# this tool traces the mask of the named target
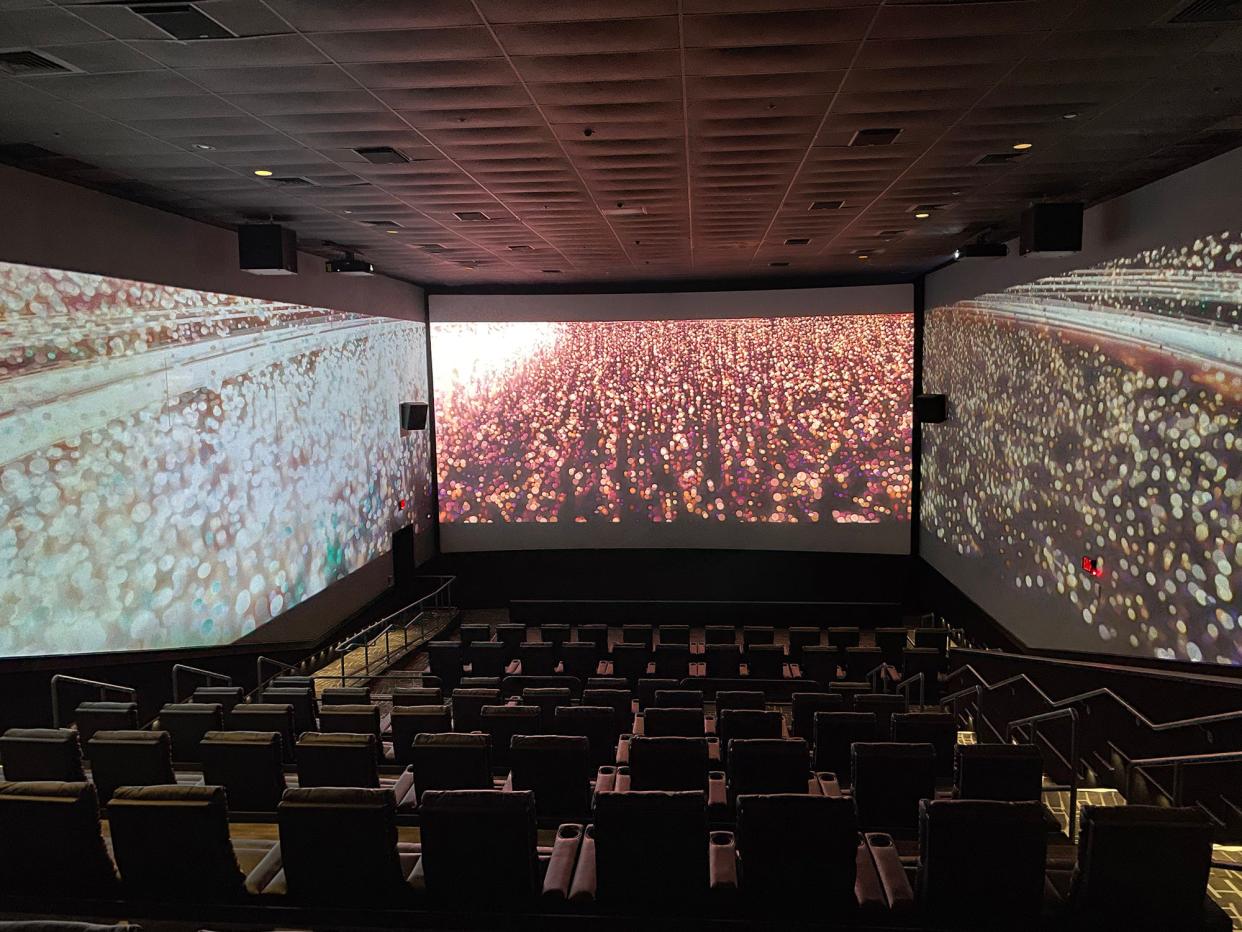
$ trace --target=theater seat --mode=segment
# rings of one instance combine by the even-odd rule
[[[737,646],[731,641],[726,644],[714,644],[710,642],[705,646],[704,659],[706,676],[714,678],[734,679],[740,676],[740,667],[742,656]],[[733,629],[729,629],[731,637]]]
[[[727,762],[731,743],[736,739],[755,738],[767,738],[778,739],[783,737],[784,725],[782,714],[778,711],[742,709],[743,710],[726,710],[719,715],[717,721],[717,734],[721,746],[722,758]]]
[[[220,703],[227,718],[233,708],[244,701],[244,692],[241,686],[202,686],[195,689],[191,695],[190,701],[197,703]]]
[[[167,731],[129,730],[97,731],[88,744],[91,763],[91,776],[101,803],[106,803],[120,786],[138,786],[169,785],[177,782],[172,760],[171,739]]]
[[[519,658],[521,662],[521,671],[523,676],[548,676],[555,675],[558,662],[557,649],[553,643],[545,642],[528,642],[522,643],[519,647]]]
[[[688,644],[662,644],[656,646],[653,653],[655,677],[664,678],[684,679],[690,675],[691,650]]]
[[[609,649],[608,638],[608,626],[604,624],[578,624],[575,629],[575,633],[577,641],[590,643],[594,645],[601,659],[607,655]]]
[[[709,749],[706,738],[634,736],[629,742],[628,755],[629,788],[638,791],[654,790],[667,791],[706,790],[708,785]],[[722,792],[719,802],[725,802]]]
[[[569,624],[558,623],[540,624],[540,640],[547,643],[552,643],[559,655],[562,645],[570,640],[571,629]]]
[[[363,734],[374,736],[374,749],[379,761],[384,761],[384,750],[381,731],[380,710],[377,704],[350,704],[344,705],[321,706],[319,718],[321,732]]]
[[[848,786],[852,772],[852,759],[851,748],[854,742],[872,742],[877,736],[874,713],[832,712],[816,712],[814,716],[813,769],[817,772],[830,772],[835,774],[841,786]]]
[[[287,703],[271,703],[263,702],[240,704],[227,718],[229,728],[238,731],[263,732],[275,732],[280,736],[282,759],[288,763],[294,761],[296,738],[296,724],[293,706]],[[235,802],[233,808],[238,808]]]
[[[95,898],[115,896],[118,891],[116,872],[102,835],[97,798],[94,785],[82,782],[35,782],[0,782],[0,893],[10,896],[43,898],[42,909],[68,898]]]
[[[424,734],[416,735],[412,743],[411,759],[418,801],[427,790],[461,789],[492,789],[493,785],[489,737],[483,734]]]
[[[99,731],[132,730],[139,728],[137,702],[92,701],[80,703],[74,713],[74,724],[78,732],[80,742],[85,750],[91,738]]]
[[[956,717],[950,712],[911,712],[892,716],[892,740],[901,743],[929,743],[934,747],[936,755],[936,775],[938,782],[945,783],[953,778],[958,727]]]
[[[297,763],[298,785],[304,787],[340,786],[345,787],[377,788],[381,785],[378,771],[374,736],[369,734],[308,732],[299,737],[297,744]]]
[[[464,672],[464,651],[460,642],[452,641],[432,641],[426,645],[428,668],[432,674],[440,678],[450,691],[456,687]]]
[[[306,731],[315,731],[317,727],[317,706],[312,687],[283,686],[265,688],[261,694],[261,703],[288,704],[294,708],[294,736]]]
[[[464,733],[481,730],[480,713],[484,705],[497,705],[503,703],[501,689],[459,688],[451,692],[451,705],[454,731]]]
[[[771,626],[743,626],[742,635],[743,649],[748,652],[752,647],[774,645],[775,637],[775,629]]]
[[[622,642],[628,644],[641,644],[650,652],[654,642],[654,630],[651,624],[632,623],[622,625]]]
[[[399,766],[406,766],[412,763],[412,743],[419,733],[438,734],[452,731],[451,718],[449,705],[393,706],[390,722],[393,742],[394,760]]]
[[[275,810],[286,788],[280,735],[275,732],[237,731],[214,731],[206,733],[200,745],[204,784],[211,786],[223,786],[227,792],[229,809],[234,812],[270,812]]]
[[[753,644],[745,650],[745,660],[749,677],[763,679],[781,679],[784,675],[785,654],[783,646],[772,644]]]
[[[908,705],[905,695],[874,693],[864,693],[853,697],[852,710],[856,712],[873,712],[876,717],[876,726],[877,736],[882,740],[891,740],[891,724],[893,715],[907,712]]]
[[[634,717],[632,693],[627,689],[585,689],[582,694],[581,701],[582,706],[608,707],[612,709],[617,724],[621,730],[627,732],[631,729]]]
[[[44,781],[72,783],[85,781],[82,750],[77,732],[71,729],[33,728],[9,728],[0,738],[0,761],[3,765],[4,779],[9,782],[28,781]]]
[[[616,792],[597,794],[593,824],[584,838],[571,892],[571,900],[585,906],[595,903],[607,909],[652,910],[677,914],[697,914],[704,908],[710,890],[735,892],[737,883],[735,850],[731,833],[718,832],[709,837],[704,793],[694,792]]]
[[[1039,749],[1033,745],[997,744],[958,745],[955,749],[956,762],[954,786],[954,797],[964,799],[1008,801],[1038,801],[1042,800],[1043,759]]]
[[[737,635],[736,628],[731,625],[707,625],[704,630],[705,646],[737,646]]]
[[[802,649],[799,665],[802,677],[826,687],[836,680],[841,657],[837,649],[827,646],[808,646]]]
[[[658,638],[660,644],[690,645],[690,625],[683,625],[673,624],[671,625],[660,625],[657,630]]]
[[[645,644],[619,643],[613,646],[611,654],[614,676],[625,679],[632,689],[639,679],[646,676],[649,663],[651,659],[651,648]]]
[[[301,902],[356,907],[361,904],[398,905],[413,898],[409,881],[417,862],[416,847],[398,843],[395,798],[389,789],[337,788],[301,788],[288,790],[278,809],[279,836],[283,870],[272,883],[273,892],[287,891],[289,896]]]
[[[507,647],[499,642],[488,641],[473,643],[469,651],[472,677],[487,676],[500,678],[505,675],[510,658],[507,654]],[[457,685],[464,685],[465,676]]]
[[[593,643],[584,641],[570,641],[563,644],[560,649],[563,669],[564,674],[584,680],[597,674],[602,651]]]
[[[584,737],[588,739],[593,768],[613,763],[615,759],[618,741],[623,727],[617,722],[613,708],[605,706],[581,706],[559,707],[555,712],[556,732],[561,735]]]
[[[670,736],[687,737],[704,737],[706,733],[703,708],[672,708],[652,707],[646,709],[643,715],[643,734],[654,737]]]
[[[681,679],[668,677],[642,677],[637,681],[634,691],[639,710],[643,710],[650,706],[657,705],[656,692],[679,690],[681,686]]]
[[[919,856],[916,888],[920,907],[927,919],[959,928],[994,929],[1032,929],[1040,926],[1045,886],[1046,833],[1040,804],[1031,802],[924,800],[919,805]]]
[[[320,696],[321,712],[324,705],[366,705],[372,702],[370,689],[366,687],[338,687],[325,687]]]
[[[159,727],[170,735],[174,762],[182,763],[200,761],[199,745],[204,735],[211,731],[224,730],[223,707],[219,704],[190,703],[164,704],[158,719]]]
[[[507,788],[520,791],[529,790],[534,794],[536,813],[540,819],[553,818],[559,821],[589,820],[591,800],[591,781],[592,771],[589,739],[580,736],[554,735],[527,736],[518,734],[512,740],[510,751],[510,771]]]
[[[481,730],[489,737],[491,744],[491,765],[497,773],[508,773],[510,762],[510,745],[514,735],[536,735],[541,733],[541,713],[538,707],[525,705],[489,705],[483,707],[480,714]]]
[[[486,643],[491,641],[492,636],[490,624],[460,624],[459,629],[460,640],[468,655],[473,646],[478,643]]]
[[[703,709],[705,702],[704,693],[700,690],[678,689],[669,689],[659,689],[654,692],[654,701],[652,705],[659,708],[694,708]]]
[[[935,798],[935,751],[930,744],[902,744],[887,742],[857,742],[852,745],[852,792],[861,828],[867,832],[882,832],[900,839],[914,838],[917,832],[920,800]]]
[[[563,687],[527,687],[521,691],[521,701],[523,705],[536,707],[539,711],[539,734],[555,734],[555,709],[561,706],[568,706],[572,704],[572,694],[570,689]]]
[[[818,647],[821,642],[822,634],[820,629],[815,627],[791,627],[788,632],[789,638],[789,660],[794,663],[800,663],[802,659],[802,650],[807,647]]]
[[[847,711],[845,697],[825,692],[799,692],[792,695],[791,730],[793,736],[803,738],[809,742],[814,740],[814,714],[821,711],[828,712],[842,712]]]
[[[423,706],[428,705],[439,706],[444,704],[443,691],[438,687],[397,687],[392,692],[392,706]]]
[[[225,788],[215,786],[120,787],[107,807],[111,842],[126,896],[156,901],[173,900],[200,902],[231,901],[261,892],[279,870],[280,858],[274,842],[255,840],[231,842]]]
[[[725,711],[740,710],[766,710],[766,698],[764,692],[757,690],[723,690],[716,693],[715,702],[717,717]]]
[[[519,647],[526,640],[527,630],[525,625],[519,624],[499,624],[496,629],[497,640],[503,645],[506,661],[517,660]]]
[[[820,794],[819,784],[810,772],[810,756],[807,744],[803,739],[759,738],[738,738],[730,742],[726,768],[729,800],[734,803],[741,794]]]

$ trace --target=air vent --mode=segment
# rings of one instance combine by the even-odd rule
[[[1227,23],[1242,22],[1242,0],[1194,0],[1167,21],[1172,24]]]
[[[784,244],[788,246],[801,246],[810,244],[810,238],[804,238],[799,237],[795,238],[789,238],[784,241]]]
[[[454,216],[460,221],[471,222],[476,222],[487,221],[491,219],[488,215],[480,211],[463,211],[459,212],[454,212]]]
[[[647,214],[646,208],[642,206],[632,207],[627,207],[620,206],[613,208],[605,208],[601,210],[602,216],[611,217],[619,217],[642,216]]]
[[[145,4],[130,6],[131,11],[144,18],[160,29],[176,39],[186,41],[209,39],[236,38],[235,34],[190,4],[166,4],[152,5]]]
[[[942,209],[945,206],[942,204],[919,204],[910,208],[911,212],[920,213],[926,212],[929,213]]]
[[[892,237],[905,234],[908,230],[903,229],[901,230],[883,230],[878,232],[877,235],[881,237]]]
[[[812,211],[827,210],[835,210],[843,208],[843,201],[839,200],[824,200],[820,201],[813,201],[808,209]]]
[[[353,150],[357,155],[374,164],[403,164],[411,161],[408,157],[394,148],[386,146],[379,146],[375,147],[360,147]]]
[[[267,181],[284,186],[297,187],[314,186],[316,183],[305,177],[299,176],[288,176],[284,177],[273,177],[266,179]]]
[[[425,243],[423,244],[417,244],[417,247],[429,253],[443,253],[447,251],[446,247],[441,244],[435,243]]]
[[[1023,157],[1025,152],[1015,152],[993,153],[982,156],[974,161],[974,165],[993,165],[1008,164]]]
[[[848,144],[853,147],[889,145],[895,141],[900,133],[901,129],[885,128],[859,129]]]
[[[775,268],[784,268],[789,266],[791,264],[787,261],[774,261],[769,263],[769,266]]]
[[[81,73],[79,69],[46,54],[29,49],[11,49],[0,51],[0,73],[12,76],[25,77],[72,73]]]
[[[529,245],[525,244],[519,244],[515,245],[509,245],[507,248],[512,251],[533,251],[533,247]]]
[[[374,226],[383,227],[396,228],[402,226],[398,223],[390,220],[364,220],[363,223]]]

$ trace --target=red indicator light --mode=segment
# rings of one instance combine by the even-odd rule
[[[399,503],[399,509],[403,511],[407,508],[407,499],[400,499],[398,505]]]
[[[1104,576],[1103,560],[1101,556],[1095,558],[1084,556],[1081,562],[1082,570],[1093,577],[1100,578]]]

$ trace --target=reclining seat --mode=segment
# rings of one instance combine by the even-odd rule
[[[217,703],[171,703],[163,706],[159,716],[159,727],[171,736],[173,760],[178,763],[200,762],[199,743],[208,732],[224,730],[223,707]]]
[[[807,744],[803,739],[761,738],[740,738],[731,740],[727,764],[729,798],[732,803],[742,794],[821,794],[820,786],[810,771],[810,756]]]
[[[655,677],[683,679],[689,676],[690,672],[691,654],[689,644],[661,644],[654,648],[653,654]]]
[[[74,724],[78,732],[80,741],[85,751],[88,742],[98,731],[135,730],[139,728],[137,702],[91,701],[78,704],[74,714]]]
[[[412,763],[412,744],[418,734],[439,734],[452,732],[450,708],[447,704],[437,705],[393,706],[391,719],[394,759],[399,766],[407,766]]]
[[[814,736],[814,716],[816,712],[847,712],[845,697],[837,694],[822,692],[797,692],[792,695],[791,735],[813,742]]]
[[[280,735],[282,758],[286,763],[294,761],[296,737],[297,733],[293,705],[286,703],[263,703],[239,704],[227,718],[230,730],[258,732],[275,732]],[[233,808],[238,808],[234,802]]]
[[[453,730],[460,733],[467,733],[481,730],[480,715],[482,708],[486,705],[497,705],[503,702],[501,689],[467,688],[457,688],[451,692],[451,702],[453,722]]]
[[[118,787],[133,786],[174,785],[177,781],[172,759],[171,740],[167,731],[118,730],[96,732],[88,743],[91,765],[91,776],[102,804],[110,800]]]
[[[561,623],[540,624],[540,640],[555,645],[558,654],[563,644],[570,640],[571,628],[569,624]]]
[[[320,707],[328,705],[368,705],[372,703],[372,699],[370,689],[366,687],[344,687],[339,686],[325,688],[320,695]]]
[[[95,790],[91,783],[37,782],[0,782],[0,892],[10,896],[39,897],[43,899],[42,907],[62,901],[70,890],[75,897],[94,898],[115,896],[118,887],[115,869],[103,839]]]
[[[616,758],[617,748],[622,729],[616,720],[613,707],[580,705],[557,708],[555,712],[556,732],[561,735],[586,737],[589,741],[592,768],[612,764]]]
[[[583,641],[568,641],[561,646],[562,669],[565,675],[573,676],[582,680],[595,675],[598,671],[601,651],[594,643]]]
[[[444,704],[443,693],[442,689],[438,687],[396,687],[392,693],[392,706],[410,706],[433,705],[438,706]]]
[[[936,776],[939,783],[947,783],[953,776],[958,727],[956,717],[949,712],[911,712],[893,714],[891,728],[894,742],[911,743],[929,743],[934,747],[936,755]]]
[[[480,676],[501,677],[505,675],[509,660],[506,655],[506,647],[498,641],[474,642],[469,651],[472,676]]]
[[[675,688],[662,688],[654,691],[653,700],[650,707],[663,708],[694,708],[703,709],[705,705],[705,697],[702,690],[698,690]]]
[[[9,728],[0,738],[0,761],[3,765],[4,779],[9,782],[28,781],[44,781],[73,783],[85,781],[82,751],[77,731],[70,729],[36,728]]]
[[[784,675],[784,667],[786,660],[783,646],[774,644],[752,644],[745,649],[745,660],[750,678],[767,679],[782,679]]]
[[[643,712],[643,734],[654,737],[704,737],[706,732],[704,712],[702,708],[676,708],[650,707]]]
[[[531,791],[534,796],[536,812],[540,820],[553,819],[558,822],[589,821],[591,801],[591,768],[589,739],[581,736],[551,735],[526,736],[517,734],[512,740],[510,752],[510,772],[506,788],[517,791]]]
[[[636,791],[703,791],[707,786],[709,763],[708,743],[706,739],[680,736],[634,736],[629,743],[629,788]]]
[[[496,634],[499,642],[503,645],[506,662],[518,659],[520,645],[526,641],[527,630],[524,624],[507,623],[496,626]]]
[[[848,786],[852,773],[852,744],[856,742],[870,742],[876,739],[875,717],[873,713],[833,712],[815,712],[814,716],[813,769],[817,772],[828,772],[834,774],[842,787]]]
[[[648,645],[623,642],[614,645],[611,654],[614,676],[625,679],[632,689],[636,685],[639,678],[646,677],[648,665],[651,659],[651,650]]]
[[[727,710],[718,716],[717,733],[721,748],[722,758],[727,764],[730,745],[734,740],[752,738],[766,738],[779,739],[783,737],[784,725],[782,714],[778,711],[771,711],[744,709],[742,710]]]
[[[558,661],[556,645],[548,642],[525,642],[520,644],[518,653],[521,664],[521,671],[523,676],[547,676],[554,675]]]
[[[709,837],[704,792],[647,792],[606,792],[597,795],[593,823],[583,841],[571,892],[571,901],[627,911],[651,909],[663,913],[683,913],[701,910],[711,889],[731,890],[736,887],[736,859],[731,833],[718,832]],[[712,845],[720,849],[719,856],[709,852]]]
[[[737,647],[737,628],[732,625],[707,625],[704,629],[705,646],[728,646]]]
[[[541,714],[538,707],[527,705],[489,705],[483,707],[480,714],[481,728],[491,741],[491,760],[493,768],[499,773],[507,773],[510,765],[510,744],[515,735],[536,735],[541,733]]]
[[[1069,925],[1074,930],[1120,929],[1163,930],[1229,930],[1229,917],[1206,895],[1212,857],[1213,825],[1198,808],[1168,808],[1156,806],[1127,805],[1114,807],[1086,806],[1083,811],[1076,866],[1069,889]]]
[[[456,687],[464,672],[464,649],[459,641],[432,641],[426,645],[428,660],[428,668],[432,674],[440,678],[450,691]]]
[[[555,709],[561,706],[568,706],[572,704],[572,691],[566,687],[525,687],[521,693],[521,704],[539,708],[539,725],[541,734],[553,734],[555,729]]]
[[[107,807],[112,846],[126,895],[156,901],[167,899],[200,902],[230,901],[261,892],[279,870],[279,854],[273,842],[247,839],[231,843],[225,790],[218,786],[120,787]]]
[[[818,627],[796,627],[789,628],[788,637],[789,659],[791,663],[801,664],[803,649],[809,647],[817,647],[821,644],[822,632]]]
[[[919,808],[919,859],[916,885],[920,909],[933,922],[952,923],[954,927],[996,929],[1037,928],[1044,902],[1047,835],[1040,804],[1033,802],[1008,802],[961,800],[923,800]]]
[[[874,693],[864,693],[853,698],[852,708],[853,712],[873,712],[876,717],[876,731],[878,740],[885,741],[892,740],[891,722],[894,715],[907,712],[908,704],[905,696],[896,694]]]
[[[860,824],[865,832],[883,832],[903,840],[916,837],[919,824],[919,804],[922,799],[935,799],[935,751],[930,744],[902,744],[887,742],[855,742],[853,746],[852,793]]]
[[[477,643],[487,643],[492,641],[491,625],[484,623],[460,624],[459,629],[459,635],[461,643],[468,656],[472,647]]]
[[[683,624],[670,624],[668,625],[659,625],[657,629],[659,644],[676,644],[690,646],[690,626]]]
[[[1036,746],[1025,744],[996,744],[957,745],[956,750],[954,798],[964,799],[1007,801],[1038,801],[1042,800],[1043,766],[1042,754]]]
[[[420,803],[424,792],[428,790],[476,789],[490,789],[494,787],[491,764],[489,737],[483,734],[424,734],[416,735],[412,743],[411,758],[417,797]]]
[[[211,704],[211,703],[219,703],[222,707],[227,718],[232,709],[244,701],[244,692],[241,686],[202,686],[195,689],[190,698],[191,702]]]
[[[274,812],[286,788],[280,735],[275,732],[239,731],[213,731],[206,734],[201,743],[201,753],[204,783],[209,786],[223,786],[227,794],[228,808],[233,812]]]
[[[262,690],[261,703],[292,704],[294,712],[294,737],[304,732],[317,730],[317,707],[312,687],[269,687]]]
[[[343,705],[321,706],[319,718],[320,730],[326,733],[346,733],[370,735],[375,738],[374,747],[378,762],[385,759],[381,728],[380,711],[378,705],[368,703]]]
[[[302,734],[297,743],[297,763],[298,785],[302,787],[322,787],[326,786],[370,788],[380,788],[380,780],[374,746],[374,735],[350,733],[309,733]]]
[[[836,680],[841,657],[841,653],[833,646],[807,646],[802,649],[799,667],[803,678],[817,683],[826,686]]]
[[[608,636],[608,626],[604,624],[580,624],[575,627],[576,640],[580,642],[586,642],[594,644],[601,659],[606,659],[609,651]]]
[[[627,689],[598,688],[594,689],[584,689],[581,699],[581,706],[588,706],[607,707],[612,708],[617,725],[623,733],[627,733],[631,730],[634,718],[632,693]]]
[[[738,678],[740,674],[741,652],[735,643],[714,644],[709,641],[706,645],[704,651],[705,672],[707,677],[731,679]]]
[[[347,906],[372,903],[399,904],[413,895],[409,881],[418,860],[416,846],[398,843],[395,800],[391,790],[355,788],[298,788],[288,790],[278,809],[280,846],[283,869],[272,884],[271,892],[281,892],[283,886],[291,897],[302,902]]]
[[[725,711],[742,710],[753,710],[762,711],[766,710],[767,706],[765,693],[760,690],[721,690],[716,693],[715,703],[717,718]]]

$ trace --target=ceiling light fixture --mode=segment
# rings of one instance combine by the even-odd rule
[[[216,149],[212,145],[200,143],[193,144],[193,148],[206,151],[210,151]]]
[[[1033,147],[1033,143],[1027,142],[1021,142],[1013,145],[1012,149],[1019,151],[1025,151],[1030,149]]]
[[[1080,115],[1076,112],[1071,112],[1073,111],[1062,114],[1062,119],[1067,120],[1071,120],[1075,119]]]
[[[273,173],[271,170],[263,169],[258,169],[253,171],[255,175],[261,177],[269,177],[273,175]]]
[[[930,212],[926,211],[919,211],[914,214],[915,218],[920,219],[926,219],[931,216]]]
[[[860,254],[856,257],[860,260],[865,260],[869,259],[869,255],[865,254]]]
[[[385,231],[387,234],[394,235],[400,232],[396,229],[388,229]]]

